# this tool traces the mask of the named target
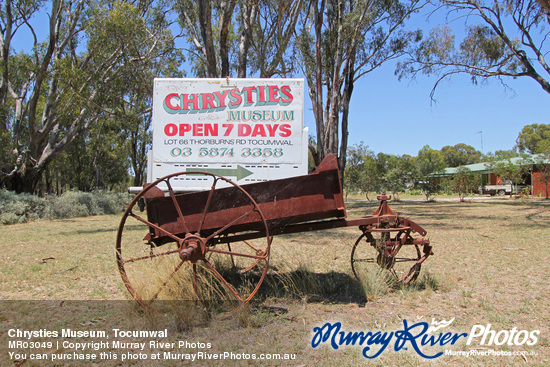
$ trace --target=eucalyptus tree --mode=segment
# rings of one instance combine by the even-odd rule
[[[141,73],[167,57],[173,49],[173,38],[164,17],[166,11],[157,7],[165,5],[155,1],[128,2],[103,0],[91,1],[80,0],[22,1],[6,0],[2,9],[0,47],[0,101],[2,105],[2,123],[9,133],[10,159],[2,166],[1,181],[5,187],[21,192],[34,192],[47,166],[76,139],[101,120],[115,116],[117,111],[113,106],[129,101],[128,96],[131,91],[152,84],[151,74]],[[13,41],[17,33],[25,31],[30,34],[31,48],[15,54]],[[42,32],[35,27],[47,19],[47,32]]]
[[[422,180],[428,177],[432,174],[436,173],[442,170],[446,167],[444,159],[440,151],[433,149],[429,145],[425,145],[418,153],[416,159],[416,163],[419,175]]]
[[[432,29],[429,36],[416,49],[411,49],[407,59],[397,67],[400,77],[422,74],[436,75],[437,79],[431,93],[432,98],[440,82],[457,74],[470,74],[473,83],[495,77],[504,84],[507,77],[516,78],[521,77],[532,78],[545,92],[550,93],[550,67],[547,58],[550,49],[548,44],[550,33],[550,3],[546,0],[507,0],[503,1],[489,0],[444,0],[432,2],[437,9],[434,13],[445,12],[447,23],[443,26]],[[462,40],[458,40],[452,28],[461,23],[465,24],[465,35]]]
[[[518,136],[516,143],[520,152],[526,152],[532,154],[545,153],[550,152],[550,124],[535,124],[537,123],[524,126]]]
[[[298,26],[297,44],[303,67],[303,72],[307,79],[316,125],[318,156],[320,160],[330,153],[338,154],[340,171],[344,171],[348,141],[349,114],[352,92],[358,79],[379,67],[386,62],[400,57],[411,44],[420,40],[422,32],[406,30],[404,26],[407,19],[423,5],[423,1],[415,0],[410,1],[338,0],[309,0],[304,7],[303,15]]]
[[[441,153],[443,157],[445,163],[447,167],[456,167],[470,164],[479,163],[482,155],[482,153],[471,146],[463,143],[460,143],[453,146],[445,146],[441,149]]]
[[[194,73],[199,77],[208,77],[212,78],[221,76],[225,77],[230,75],[230,65],[231,51],[236,51],[230,46],[236,42],[236,36],[232,28],[235,7],[237,4],[237,0],[223,0],[219,1],[201,0],[197,2],[189,0],[177,0],[174,7],[179,15],[179,23],[183,33],[186,33],[190,45],[187,50]],[[243,42],[248,43],[249,34],[245,32]],[[249,6],[248,12],[254,11],[255,7]],[[243,10],[243,18],[251,17],[249,13],[245,15]]]
[[[126,152],[129,159],[129,163],[133,174],[133,186],[142,186],[146,180],[146,173],[148,152],[151,148],[152,134],[151,128],[152,120],[152,114],[150,110],[144,114],[136,114],[125,118],[124,130],[126,138],[125,143]],[[141,110],[147,110],[152,102],[150,98],[144,99],[141,102],[147,106],[137,107]]]
[[[503,160],[507,160],[511,158],[517,157],[521,154],[514,148],[515,149],[505,150],[497,150],[493,153],[494,152],[489,152],[485,154],[481,157],[482,162],[489,163],[496,161]]]
[[[461,166],[457,168],[456,173],[453,177],[450,183],[451,190],[459,195],[459,201],[464,203],[466,195],[474,193],[478,191],[481,185],[481,181],[480,177],[472,172],[469,168]]]
[[[368,192],[375,192],[390,191],[395,195],[405,191],[409,184],[414,183],[418,178],[418,171],[414,157],[406,155],[398,156],[381,153],[375,154],[362,142],[348,148],[347,158],[348,158],[344,173],[344,187],[346,191],[354,193],[361,192],[365,193],[369,201]]]
[[[401,192],[405,192],[409,186],[415,183],[418,179],[418,171],[415,158],[407,155],[401,156],[393,156],[391,165],[384,174],[385,190],[391,191],[396,196]]]
[[[364,163],[364,156],[366,152],[368,147],[363,148],[363,144],[359,145],[350,147],[349,146],[347,155],[349,156],[348,163],[343,174],[343,187],[346,194],[351,193],[360,193],[363,189],[363,185],[365,176]]]
[[[202,0],[197,2],[189,0],[177,0],[175,4],[180,26],[187,39],[186,53],[194,75],[198,77],[226,77],[235,76],[242,78],[252,75],[258,75],[264,79],[276,75],[285,76],[293,70],[291,41],[294,37],[294,31],[302,6],[303,0],[263,0],[251,2],[232,0]]]
[[[249,60],[250,72],[258,74],[260,78],[269,78],[276,75],[284,77],[295,73],[296,58],[297,57],[295,48],[291,47],[295,39],[296,32],[296,27],[303,6],[304,0],[264,0],[258,2],[258,9],[252,32]]]
[[[110,190],[116,186],[127,187],[129,174],[130,161],[126,145],[126,133],[119,128],[126,123],[118,119],[114,121],[107,119],[98,122],[75,139],[48,167],[45,173],[45,179],[39,189],[52,193],[59,194],[67,189],[74,189],[82,191],[103,190]]]
[[[363,192],[369,200],[368,193],[371,191],[377,191],[380,186],[381,173],[377,171],[376,160],[375,153],[367,148],[369,147],[362,142],[361,143],[348,147],[347,155],[349,158],[345,168],[343,181],[346,192],[356,193]]]
[[[433,149],[428,145],[425,145],[418,153],[416,160],[416,164],[418,171],[418,175],[420,179],[419,184],[421,190],[424,194],[427,202],[439,191],[439,185],[438,180],[431,177],[434,174],[436,174],[445,168],[445,163],[442,155],[440,151]]]

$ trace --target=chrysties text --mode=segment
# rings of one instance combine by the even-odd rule
[[[170,114],[202,113],[223,111],[227,108],[232,109],[243,107],[273,106],[272,105],[286,106],[293,102],[294,98],[289,85],[278,86],[276,85],[258,86],[250,86],[239,88],[228,89],[206,93],[184,94],[173,93],[166,95],[163,101],[163,106],[165,111]]]

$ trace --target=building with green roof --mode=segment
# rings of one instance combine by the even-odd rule
[[[548,197],[548,187],[550,184],[550,174],[549,170],[550,160],[550,156],[540,155],[532,155],[524,157],[516,157],[497,162],[506,163],[510,162],[513,164],[521,166],[529,166],[527,172],[524,176],[522,181],[527,185],[532,187],[532,192],[533,196]],[[431,173],[428,177],[435,178],[442,178],[451,177],[455,175],[460,167],[468,168],[472,173],[482,175],[482,181],[484,185],[497,185],[502,183],[500,177],[493,173],[494,165],[488,162],[483,162],[457,167],[449,167],[437,172]]]

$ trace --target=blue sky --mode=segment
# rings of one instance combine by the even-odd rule
[[[512,149],[523,126],[535,123],[550,124],[550,96],[534,81],[529,78],[505,79],[509,87],[514,90],[506,89],[496,78],[484,84],[473,85],[467,75],[455,76],[450,81],[441,83],[436,92],[437,104],[431,103],[430,92],[436,80],[434,77],[420,76],[415,80],[398,80],[393,74],[394,69],[393,65],[388,65],[360,79],[354,90],[350,108],[349,145],[357,144],[363,141],[372,151],[400,155],[407,154],[415,156],[425,144],[435,149],[440,149],[444,146],[465,143],[481,151],[481,137],[483,141],[483,153]],[[315,131],[312,112],[305,110],[306,125],[310,127],[310,132]]]

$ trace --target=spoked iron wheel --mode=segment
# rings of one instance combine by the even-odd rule
[[[132,201],[122,217],[117,235],[116,254],[119,270],[124,283],[129,292],[142,306],[149,307],[157,300],[190,300],[213,301],[223,307],[234,310],[250,301],[258,290],[265,277],[268,267],[271,240],[266,220],[257,203],[242,187],[223,177],[205,172],[182,172],[164,177],[145,187]],[[208,180],[209,190],[192,193],[179,193],[176,186],[183,180]]]
[[[366,229],[363,234],[359,237],[352,248],[351,257],[351,262],[352,270],[356,278],[360,280],[375,274],[379,276],[382,274],[389,283],[396,284],[412,284],[417,278],[421,269],[421,263],[418,263],[422,256],[422,253],[419,245],[413,243],[413,239],[410,235],[410,228],[403,227],[393,223],[382,223],[379,227],[375,228]]]

